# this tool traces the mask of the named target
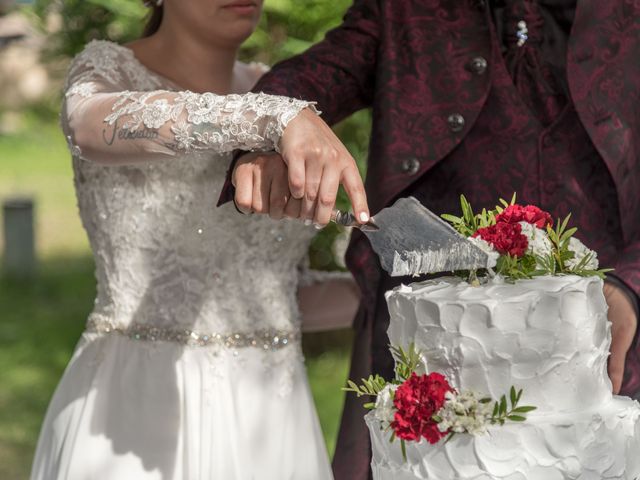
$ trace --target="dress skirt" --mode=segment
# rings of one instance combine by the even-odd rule
[[[192,347],[170,342],[139,341],[119,334],[84,333],[50,403],[39,439],[31,476],[31,480],[289,480],[326,480],[333,479],[298,341],[276,351],[253,347],[233,348]]]

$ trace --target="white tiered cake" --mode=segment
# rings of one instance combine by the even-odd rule
[[[386,294],[391,320],[388,333],[391,345],[407,347],[413,343],[425,358],[428,370],[442,373],[457,390],[472,390],[497,399],[513,386],[523,390],[522,403],[538,407],[525,422],[491,426],[484,435],[455,434],[450,441],[432,445],[425,441],[406,443],[406,461],[397,442],[390,443],[389,434],[371,412],[366,419],[371,434],[373,453],[372,465],[374,480],[469,479],[551,480],[558,479],[640,479],[640,405],[627,397],[612,396],[606,365],[610,341],[610,326],[606,316],[607,308],[599,277],[567,276],[544,277],[507,283],[494,279],[481,286],[474,286],[455,278],[446,278],[400,287]]]

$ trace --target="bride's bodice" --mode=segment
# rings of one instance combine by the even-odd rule
[[[273,150],[288,119],[309,104],[253,94],[226,97],[175,92],[163,78],[152,73],[138,62],[129,49],[107,42],[92,42],[71,67],[62,125],[71,145],[79,210],[96,260],[97,296],[90,324],[126,329],[132,325],[154,326],[165,331],[190,331],[229,334],[270,330],[297,331],[298,317],[296,294],[300,264],[304,262],[314,230],[296,221],[274,221],[262,215],[240,215],[232,205],[216,206],[234,148]],[[101,143],[124,137],[113,152],[114,160],[109,161],[110,148],[85,140],[93,137],[80,129],[88,114],[100,116]],[[84,120],[73,118],[82,111]]]
[[[313,232],[298,222],[290,221],[277,222],[262,216],[242,216],[230,205],[215,207],[229,160],[197,154],[152,164],[106,167],[75,159],[76,185],[80,212],[95,255],[98,291],[94,312],[121,324],[136,323],[214,332],[248,331],[269,327],[283,329],[292,326],[298,316],[295,300],[298,264],[304,259]]]

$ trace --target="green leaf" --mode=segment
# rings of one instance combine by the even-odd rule
[[[572,227],[564,232],[560,238],[560,241],[563,242],[573,236],[573,235],[577,230],[577,228],[576,227]]]
[[[374,409],[376,404],[375,402],[368,402],[363,405],[364,408],[369,409]]]
[[[498,415],[499,411],[499,402],[496,401],[494,405],[493,414],[492,412],[492,417],[496,417]]]
[[[447,436],[443,444],[445,444],[449,442],[453,437],[455,434],[455,432],[451,431]]]
[[[510,391],[510,399],[512,407],[515,407],[517,403],[517,396],[516,391],[514,386],[511,386]]]
[[[396,379],[403,381],[410,377],[413,372],[415,372],[421,363],[421,356],[419,351],[415,348],[415,344],[411,343],[406,351],[402,347],[390,346],[391,353],[396,362],[395,372],[396,376]]]
[[[433,416],[432,414],[432,419],[437,423],[438,423],[442,422],[442,418],[439,416],[434,414]]]
[[[513,413],[527,413],[537,409],[537,407],[533,406],[521,406],[512,410]]]
[[[523,389],[520,389],[517,394],[516,399],[517,402],[519,402],[523,392]]]
[[[564,232],[568,224],[569,220],[571,216],[571,213],[569,213],[562,223],[559,230],[558,235],[559,237],[561,232]]]
[[[503,416],[505,413],[506,415],[507,408],[507,404],[506,397],[503,395],[500,400],[500,404],[499,411],[500,416]]]
[[[526,421],[526,417],[525,417],[518,415],[508,415],[507,418],[508,419],[512,421],[519,422],[521,422]]]
[[[455,224],[459,223],[463,223],[463,219],[459,217],[453,215],[447,214],[441,214],[441,217],[446,220],[450,222]]]
[[[405,440],[403,438],[401,441],[401,450],[403,458],[403,459],[405,462],[407,461],[406,450]]]
[[[491,398],[487,397],[486,397],[479,400],[480,403],[485,404],[489,403],[493,400]]]

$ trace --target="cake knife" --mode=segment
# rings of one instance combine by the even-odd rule
[[[332,221],[339,225],[358,228],[368,237],[373,249],[379,256],[383,269],[393,276],[417,275],[464,270],[473,270],[495,266],[495,261],[484,251],[459,233],[451,226],[424,206],[415,197],[399,198],[392,206],[383,209],[364,224],[359,224],[352,213],[334,210],[332,214]]]

